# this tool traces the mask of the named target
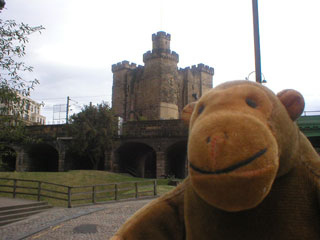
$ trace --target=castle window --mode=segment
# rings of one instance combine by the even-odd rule
[[[196,93],[193,93],[192,96],[195,100],[195,101],[198,100],[198,97]]]

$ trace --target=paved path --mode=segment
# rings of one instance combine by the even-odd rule
[[[78,208],[54,208],[40,214],[35,215],[25,220],[0,227],[0,239],[5,240],[18,240],[22,239],[33,240],[51,240],[78,239],[76,240],[87,239],[98,240],[103,239],[105,240],[110,238],[125,221],[130,216],[136,211],[153,199],[145,199],[147,200],[142,200],[119,202],[91,206]]]
[[[17,205],[31,203],[32,203],[36,201],[22,199],[16,198],[10,198],[4,197],[0,197],[0,207],[12,206]]]

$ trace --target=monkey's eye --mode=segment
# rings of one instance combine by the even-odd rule
[[[246,102],[248,106],[252,108],[256,108],[257,106],[256,100],[255,102],[254,100],[250,98],[246,98]]]
[[[203,111],[205,107],[204,105],[201,105],[198,110],[198,115],[200,115]]]

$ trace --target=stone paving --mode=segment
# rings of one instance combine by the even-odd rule
[[[5,240],[18,240],[23,239],[32,240],[34,239],[41,240],[80,239],[93,239],[91,240],[109,239],[125,221],[129,217],[135,212],[153,199],[144,199],[146,200],[125,201],[75,208],[54,208],[42,213],[32,216],[25,220],[0,227],[0,239]]]
[[[16,198],[0,197],[0,207],[5,207],[17,205],[23,204],[34,203],[35,201],[23,199]]]

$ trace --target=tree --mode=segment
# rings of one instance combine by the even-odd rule
[[[103,161],[105,157],[105,152],[111,149],[112,145],[112,140],[115,134],[117,125],[116,117],[114,115],[111,109],[107,103],[104,102],[100,104],[85,106],[80,113],[72,115],[70,118],[70,125],[72,130],[73,140],[71,147],[72,152],[76,152],[80,157],[84,157],[90,160],[91,165],[93,169],[98,169],[99,165],[104,162]]]
[[[30,92],[39,81],[36,79],[29,81],[22,78],[22,72],[33,72],[33,67],[27,65],[19,59],[25,56],[26,52],[26,44],[29,40],[29,35],[36,32],[40,32],[44,29],[42,26],[30,27],[29,25],[22,23],[18,24],[13,20],[4,20],[0,19],[0,81],[0,90],[1,112],[2,114],[11,112],[13,116],[19,116],[22,112],[26,103],[24,96],[29,96]]]
[[[29,81],[23,78],[23,72],[33,72],[33,67],[26,65],[23,61],[19,60],[24,57],[26,53],[26,44],[28,43],[30,35],[36,32],[40,32],[44,29],[42,26],[30,27],[29,25],[22,23],[18,24],[13,20],[4,20],[0,19],[0,152],[6,154],[4,150],[5,149],[1,141],[10,142],[23,141],[27,139],[25,136],[22,118],[22,115],[25,110],[25,105],[29,103],[26,97],[30,95],[30,91],[40,82],[36,79]],[[2,161],[2,154],[0,154],[0,166]],[[3,0],[0,7],[4,5]]]
[[[4,0],[0,0],[0,13],[1,11],[4,7],[5,5],[5,1]]]

